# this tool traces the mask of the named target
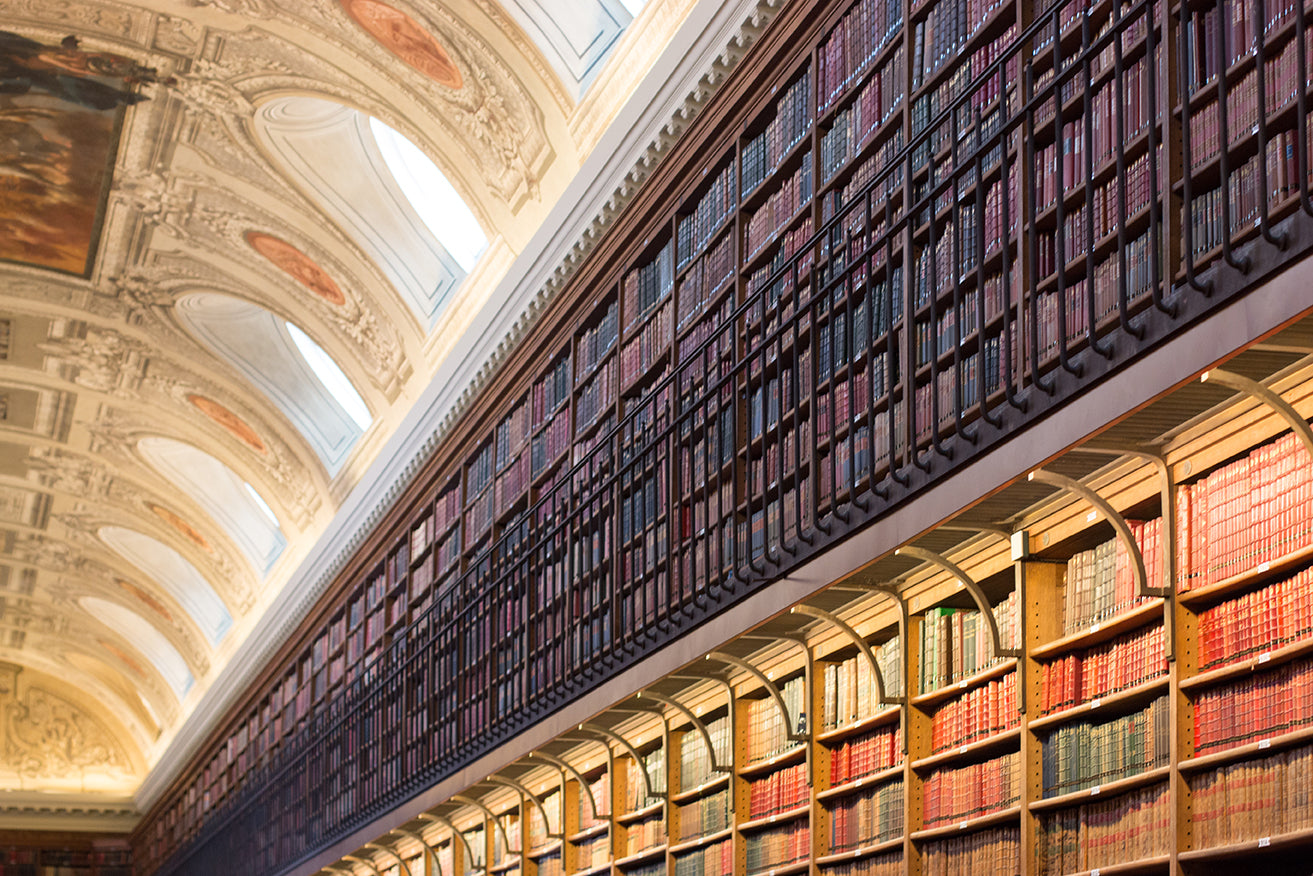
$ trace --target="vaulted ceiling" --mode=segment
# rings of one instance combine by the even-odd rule
[[[652,0],[636,24],[648,30],[640,41],[620,0],[91,0],[0,0],[0,702],[0,752],[0,808],[51,795],[83,805],[130,799],[175,733],[307,555],[347,495],[558,199],[691,2]],[[438,165],[488,241],[473,264],[423,222],[387,160],[378,121],[401,134]],[[315,360],[321,355],[335,364],[359,398],[333,386]]]

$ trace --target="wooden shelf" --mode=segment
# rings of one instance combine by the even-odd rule
[[[951,699],[963,692],[1009,674],[1017,668],[1017,658],[1007,658],[1002,661],[973,675],[927,693],[913,697],[910,704],[920,707],[932,706]]]
[[[914,831],[910,834],[912,841],[922,841],[960,835],[986,828],[1001,825],[1011,821],[1019,823],[1022,807],[1016,805],[996,812],[960,820],[948,825]]]
[[[716,777],[690,790],[670,795],[669,799],[671,803],[682,803],[690,801],[727,785],[730,777],[730,773],[722,773]]]
[[[668,851],[673,855],[693,850],[732,837],[734,829],[730,827],[692,840],[681,841],[680,843],[670,845]]]
[[[613,866],[609,861],[605,864],[596,866],[573,874],[573,876],[599,876],[610,872]]]
[[[901,714],[901,706],[894,705],[886,707],[872,716],[816,734],[814,738],[816,742],[826,743],[843,740],[879,726],[896,722]]]
[[[531,858],[537,858],[544,857],[559,852],[562,848],[562,842],[559,840],[554,840],[540,847],[532,848],[524,852],[524,856]]]
[[[1031,649],[1030,656],[1037,660],[1047,660],[1108,641],[1124,633],[1148,624],[1156,616],[1161,617],[1163,610],[1163,599],[1155,597],[1147,602],[1117,616],[1094,624],[1084,630],[1069,634],[1038,647]]]
[[[844,796],[872,787],[895,778],[900,778],[904,772],[905,764],[899,764],[849,781],[842,784],[816,793],[817,800],[826,800]]]
[[[845,863],[878,854],[895,849],[901,849],[904,841],[902,836],[875,844],[862,846],[855,849],[838,852],[816,857],[813,862],[818,866],[822,866]]]
[[[1249,743],[1181,760],[1179,764],[1180,771],[1184,773],[1198,772],[1246,759],[1252,756],[1258,756],[1296,746],[1313,739],[1313,723],[1297,730],[1275,735]]]
[[[617,824],[627,824],[642,820],[661,811],[666,803],[660,801],[641,808],[615,816],[615,820]]]
[[[1259,564],[1246,571],[1201,588],[1180,592],[1177,596],[1178,603],[1193,609],[1197,606],[1204,606],[1220,600],[1229,595],[1244,590],[1269,578],[1291,570],[1313,559],[1313,545],[1289,553],[1275,560]]]
[[[664,842],[630,855],[615,860],[613,865],[617,868],[624,868],[636,865],[660,857],[664,857],[667,851],[667,846]]]
[[[1068,807],[1097,798],[1103,799],[1127,791],[1153,784],[1159,781],[1164,781],[1169,777],[1171,770],[1169,766],[1163,766],[1128,777],[1082,790],[1067,793],[1034,801],[1029,804],[1029,810],[1035,812]]]
[[[771,827],[777,824],[798,820],[810,814],[810,803],[794,808],[743,822],[737,826],[740,833],[753,832]]]
[[[1121,691],[1096,698],[1080,705],[1054,712],[1028,722],[1028,729],[1039,730],[1092,716],[1104,717],[1110,712],[1116,713],[1123,707],[1142,704],[1167,691],[1169,687],[1169,676],[1163,675]]]
[[[1181,851],[1177,857],[1183,862],[1197,862],[1218,861],[1233,858],[1248,858],[1267,851],[1276,851],[1294,849],[1313,843],[1313,828],[1307,828],[1298,831],[1198,850]]]
[[[1186,678],[1179,679],[1179,686],[1182,691],[1190,691],[1219,684],[1227,681],[1278,666],[1313,652],[1313,637],[1288,644],[1272,650],[1262,652],[1240,662],[1211,669]]]
[[[1066,876],[1134,876],[1132,874],[1153,873],[1161,870],[1165,871],[1169,868],[1171,860],[1170,855],[1162,855],[1138,860],[1124,862],[1069,874]]]
[[[955,761],[968,759],[974,756],[1019,746],[1021,737],[1021,728],[1018,726],[978,741],[936,753],[913,761],[912,768],[916,770],[924,770],[945,765]]]
[[[598,836],[606,832],[610,827],[609,823],[603,823],[596,825],[566,837],[569,842],[581,842]]]
[[[739,768],[738,772],[741,777],[755,776],[772,771],[780,766],[792,764],[805,759],[806,748],[804,743],[800,742],[794,748],[770,758],[745,765]]]
[[[810,868],[810,862],[807,858],[799,861],[790,862],[776,866],[750,872],[747,876],[790,876],[793,874],[806,873]]]

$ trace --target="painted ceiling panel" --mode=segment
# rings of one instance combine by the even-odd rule
[[[94,597],[85,597],[80,600],[82,606],[88,613],[132,644],[163,677],[180,700],[187,694],[194,682],[193,676],[180,654],[156,628],[136,613],[118,604]]]

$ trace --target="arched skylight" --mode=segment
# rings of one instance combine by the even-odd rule
[[[292,323],[286,323],[286,328],[297,348],[322,384],[362,431],[370,425],[372,417],[366,404],[337,363],[300,329]]]
[[[636,17],[641,11],[646,4],[646,0],[620,0],[623,6],[629,11],[632,16]]]
[[[371,418],[359,394],[335,363],[297,328],[253,302],[215,293],[196,293],[178,300],[175,312],[196,336],[227,360],[280,409],[320,457],[330,475],[338,473]]]
[[[118,604],[94,597],[82,597],[79,601],[83,608],[95,618],[120,635],[137,649],[160,673],[181,700],[193,684],[194,679],[183,658],[163,634],[152,625],[134,612]]]
[[[370,128],[388,167],[403,192],[428,228],[467,273],[471,271],[487,245],[487,238],[470,208],[444,175],[425,154],[406,137],[375,118],[370,117]]]
[[[266,573],[285,547],[286,540],[268,506],[246,482],[221,461],[189,444],[161,436],[148,436],[137,444],[143,455],[165,478],[184,489],[230,535],[260,574]]]
[[[174,549],[151,537],[122,527],[108,526],[100,529],[98,533],[102,541],[151,578],[187,611],[212,644],[217,644],[232,626],[232,618],[226,607],[209,583],[192,564]]]

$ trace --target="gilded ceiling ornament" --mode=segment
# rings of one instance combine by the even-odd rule
[[[281,270],[289,275],[320,298],[336,306],[344,305],[346,300],[338,285],[327,272],[301,250],[281,239],[266,233],[252,230],[243,235],[250,246]]]
[[[247,446],[261,454],[267,454],[267,448],[257,432],[242,419],[226,407],[210,398],[196,394],[189,394],[186,399],[204,414]]]
[[[150,511],[170,525],[190,541],[207,552],[213,553],[213,549],[208,541],[196,527],[175,512],[154,502],[147,502],[146,504]]]
[[[453,90],[461,90],[463,83],[461,72],[443,47],[433,35],[407,14],[378,0],[342,0],[342,5],[347,14],[382,45],[407,64],[440,84]]]

